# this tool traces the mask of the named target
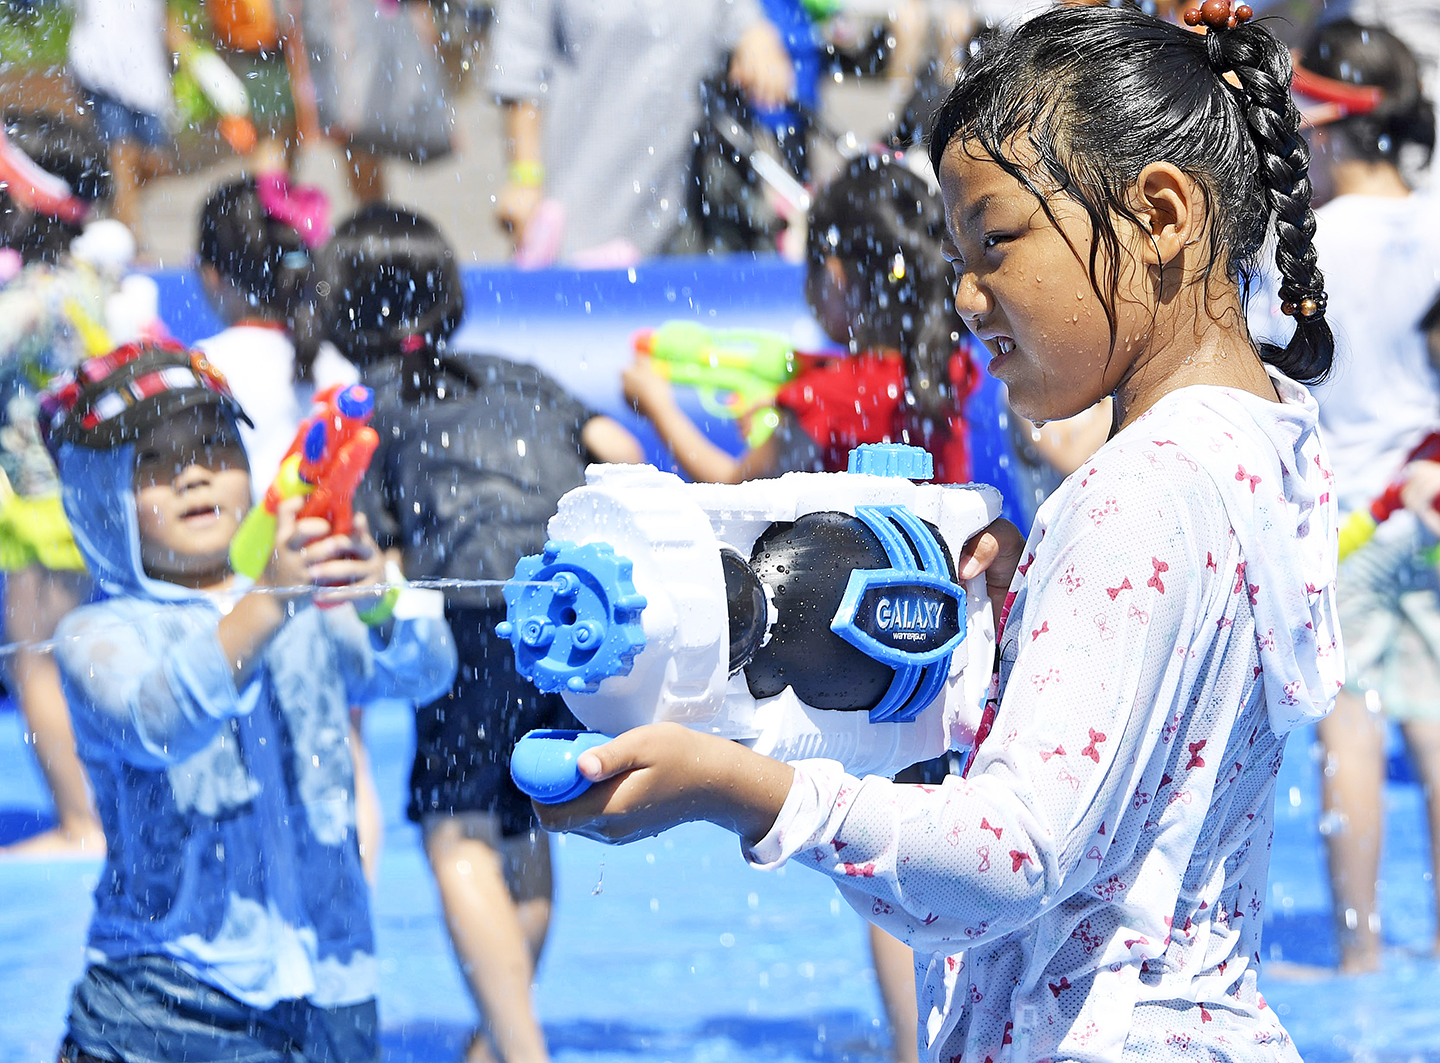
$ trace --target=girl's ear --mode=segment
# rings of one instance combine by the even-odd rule
[[[1134,210],[1146,232],[1139,253],[1147,264],[1162,267],[1170,265],[1189,244],[1195,243],[1201,233],[1204,211],[1203,192],[1198,183],[1169,162],[1156,162],[1145,167],[1138,176],[1134,188]]]

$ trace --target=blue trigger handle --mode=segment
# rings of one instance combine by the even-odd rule
[[[578,770],[578,757],[585,751],[610,741],[610,736],[595,732],[555,729],[537,729],[529,732],[518,741],[512,753],[510,771],[516,787],[541,804],[558,804],[577,798],[590,787],[591,782],[583,777]]]

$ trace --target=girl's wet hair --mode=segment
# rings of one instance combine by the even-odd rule
[[[1377,106],[1367,113],[1350,115],[1324,126],[1328,130],[1339,134],[1354,155],[1365,161],[1397,161],[1404,145],[1413,144],[1423,149],[1427,163],[1434,151],[1436,136],[1435,114],[1431,102],[1423,96],[1417,60],[1406,45],[1390,31],[1344,19],[1318,27],[1300,59],[1300,65],[1309,71],[1345,83],[1379,88],[1384,92]]]
[[[342,224],[323,252],[324,310],[327,336],[356,364],[363,365],[383,358],[403,356],[421,379],[431,371],[464,316],[464,298],[453,250],[432,221],[415,213],[381,203],[367,207]]]
[[[5,133],[11,143],[42,169],[63,179],[77,198],[91,203],[110,197],[112,187],[107,150],[102,140],[91,131],[61,116],[43,113],[24,113],[5,116]],[[0,245],[18,252],[24,262],[57,262],[82,230],[83,225],[21,208],[4,190],[0,188]]]
[[[297,231],[291,226],[270,216],[263,206],[253,180],[246,178],[225,183],[213,192],[202,207],[199,225],[198,255],[201,262],[214,268],[254,309],[283,319],[295,346],[295,374],[301,381],[309,378],[323,338],[315,293],[316,276],[311,253]]]
[[[465,298],[453,249],[428,217],[377,202],[344,222],[325,248],[323,259],[325,334],[357,367],[398,356],[404,361],[403,398],[412,401],[430,393],[446,347],[465,314]]]
[[[949,363],[964,327],[953,308],[950,289],[950,267],[941,253],[945,227],[943,205],[927,181],[891,156],[874,154],[857,157],[818,194],[809,213],[807,299],[817,306],[826,258],[833,256],[842,262],[848,283],[859,287],[860,330],[868,343],[898,348],[906,363],[907,405],[925,419],[943,419],[954,411]]]
[[[1333,358],[1333,337],[1324,316],[1324,280],[1316,262],[1308,151],[1290,93],[1291,59],[1285,46],[1256,21],[1211,34],[1195,33],[1128,8],[1076,7],[1054,10],[1033,19],[974,59],[938,113],[929,148],[937,173],[946,150],[957,139],[978,155],[990,157],[1035,195],[1054,224],[1046,196],[1058,191],[1082,206],[1094,233],[1089,264],[1091,284],[1103,303],[1115,338],[1114,305],[1123,261],[1114,219],[1141,224],[1127,201],[1140,172],[1151,163],[1168,160],[1204,188],[1209,258],[1201,275],[1206,283],[1218,267],[1230,279],[1248,285],[1273,216],[1282,301],[1297,310],[1295,334],[1287,346],[1260,345],[1260,358],[1306,384],[1325,378]],[[1014,161],[1015,142],[1021,137],[1034,153],[1037,165],[1028,168]],[[1107,266],[1103,288],[1098,274],[1101,249]]]

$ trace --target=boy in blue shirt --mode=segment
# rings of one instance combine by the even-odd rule
[[[75,990],[61,1060],[151,1063],[173,1060],[355,1063],[378,1060],[374,948],[367,890],[356,842],[348,706],[384,696],[428,701],[450,687],[457,659],[439,602],[407,589],[384,625],[368,631],[355,609],[374,606],[385,563],[362,519],[351,536],[331,535],[324,520],[297,520],[300,499],[282,504],[270,565],[252,588],[229,569],[228,546],[251,500],[248,466],[236,425],[245,416],[204,356],[169,345],[132,345],[85,363],[46,392],[41,417],[62,478],[65,509],[86,562],[107,597],[72,613],[57,631],[57,658],[74,717],[78,752],[88,768],[110,845],[89,934],[89,967]]]

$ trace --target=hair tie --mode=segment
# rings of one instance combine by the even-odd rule
[[[1230,70],[1232,66],[1225,55],[1222,33],[1208,32],[1205,36],[1208,64],[1217,74],[1224,74]]]
[[[1324,314],[1328,304],[1328,294],[1322,290],[1306,296],[1297,302],[1293,301],[1286,301],[1282,303],[1281,310],[1283,314],[1299,319],[1310,319]]]
[[[1205,0],[1198,7],[1187,10],[1184,14],[1184,21],[1188,26],[1197,27],[1203,23],[1211,33],[1227,29],[1232,29],[1252,18],[1255,11],[1247,4],[1241,3],[1232,7],[1230,0]]]
[[[324,192],[316,186],[293,185],[283,171],[274,171],[255,175],[254,181],[257,197],[266,215],[294,229],[306,247],[313,251],[324,245],[331,235],[329,219],[330,202]]]

